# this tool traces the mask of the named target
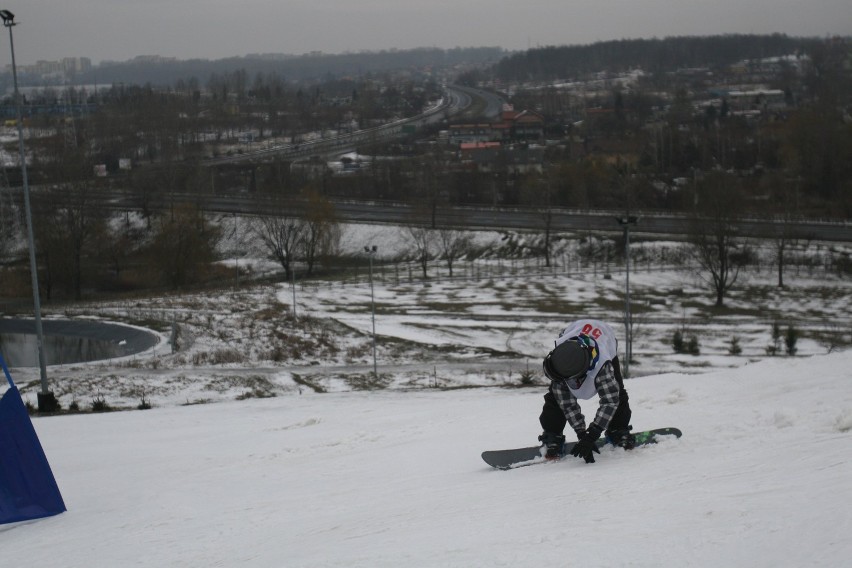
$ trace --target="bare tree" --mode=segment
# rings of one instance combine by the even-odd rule
[[[437,145],[432,148],[425,154],[418,157],[412,172],[415,181],[413,187],[414,197],[413,201],[418,209],[422,209],[424,214],[428,210],[428,226],[434,229],[437,228],[437,217],[439,208],[447,203],[447,187],[448,183],[447,174],[449,167],[449,158],[443,146]]]
[[[307,196],[304,226],[304,258],[307,265],[307,271],[310,275],[318,258],[331,255],[339,246],[340,236],[339,225],[333,203],[315,191],[310,191]]]
[[[421,267],[424,279],[428,277],[427,271],[429,262],[433,257],[432,248],[433,250],[434,232],[431,228],[417,225],[408,225],[407,231],[413,250],[414,256]]]
[[[793,218],[785,214],[782,214],[775,217],[774,222],[774,230],[775,234],[772,242],[773,246],[777,270],[777,285],[780,289],[784,287],[784,271],[787,259],[787,254],[789,249],[797,246],[803,237],[797,228]]]
[[[715,306],[723,306],[724,297],[735,283],[746,258],[744,247],[737,229],[737,224],[741,189],[735,176],[713,171],[698,187],[703,214],[694,217],[690,238],[702,275],[713,288],[716,298]]]
[[[536,212],[539,220],[539,225],[543,238],[542,251],[545,258],[545,267],[551,267],[551,252],[553,225],[554,194],[556,181],[549,177],[541,177],[529,178],[523,187],[522,200]]]
[[[437,229],[437,242],[441,257],[446,261],[449,272],[449,276],[453,277],[453,267],[455,260],[459,258],[470,249],[472,238],[467,232],[455,229],[445,227]]]
[[[298,216],[294,215],[292,209],[286,214],[284,204],[279,204],[279,211],[271,213],[258,219],[254,226],[254,230],[269,253],[271,257],[279,263],[285,271],[285,278],[290,279],[292,275],[293,264],[299,252],[303,250],[307,232],[306,222]]]
[[[143,238],[143,230],[131,223],[128,213],[126,211],[123,219],[116,219],[112,224],[105,224],[103,232],[96,236],[98,250],[97,254],[109,265],[115,279],[119,280],[131,257],[139,248]]]
[[[174,289],[200,280],[209,264],[215,259],[215,249],[222,232],[217,228],[205,222],[204,214],[195,206],[182,204],[175,207],[173,214],[160,216],[149,250],[151,266],[158,272],[163,282]]]
[[[798,185],[785,184],[783,179],[779,179],[775,176],[769,176],[769,182],[775,187],[781,188],[780,194],[777,198],[780,202],[777,208],[777,213],[770,216],[769,220],[774,230],[774,236],[772,242],[777,270],[777,287],[784,287],[784,273],[789,249],[798,246],[801,240],[809,240],[799,229],[797,224],[801,217],[798,206]]]
[[[106,216],[104,211],[93,197],[91,184],[88,180],[61,184],[37,196],[34,202],[34,218],[35,233],[38,243],[37,250],[41,257],[43,266],[49,277],[45,279],[48,298],[53,284],[58,284],[70,291],[75,299],[80,300],[82,295],[84,268],[84,258],[95,250],[97,243],[97,236],[102,234],[106,223]]]

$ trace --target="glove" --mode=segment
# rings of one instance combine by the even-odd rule
[[[571,451],[571,455],[575,457],[580,457],[584,459],[586,463],[595,463],[593,453],[601,454],[595,443],[600,437],[602,431],[597,425],[593,424],[584,432],[577,431],[578,441]]]

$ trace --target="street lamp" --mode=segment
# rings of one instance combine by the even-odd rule
[[[295,272],[295,267],[292,261],[289,264],[290,269],[291,287],[292,295],[293,315],[294,320],[297,316],[296,308],[297,310],[296,299]],[[288,254],[288,259],[290,257]]]
[[[630,225],[638,223],[638,217],[627,215],[615,218],[620,225],[624,227],[625,241],[626,277],[625,316],[626,350],[626,358],[624,366],[624,377],[629,378],[629,366],[632,355],[632,326],[630,304],[630,286],[629,282],[630,268],[630,244],[629,237]]]
[[[372,325],[372,339],[373,367],[374,377],[377,377],[376,337],[375,320],[375,302],[373,278],[373,258],[376,254],[377,250],[377,246],[373,245],[371,246],[365,246],[363,250],[367,253],[369,260],[369,277],[371,292],[371,303]]]
[[[14,90],[14,96],[16,104],[18,141],[21,167],[30,264],[38,354],[40,371],[41,391],[37,394],[39,412],[51,412],[56,410],[58,406],[55,396],[49,389],[47,381],[46,367],[37,270],[27,170],[22,123],[23,119],[21,95],[18,87],[12,27],[16,25],[14,21],[14,14],[7,10],[0,10],[0,14],[3,24],[9,31]]]

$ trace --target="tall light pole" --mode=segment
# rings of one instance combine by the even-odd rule
[[[14,14],[7,10],[0,10],[0,16],[4,25],[9,31],[14,90],[14,96],[16,104],[18,141],[21,167],[30,264],[38,354],[40,372],[41,390],[38,394],[38,408],[40,412],[51,412],[56,410],[58,405],[55,396],[49,389],[47,381],[43,331],[41,316],[39,290],[29,190],[25,150],[24,146],[22,102],[18,86],[12,28],[16,25],[14,21]]]
[[[630,305],[630,285],[629,281],[630,271],[630,242],[629,238],[630,230],[630,225],[638,223],[638,217],[627,215],[620,217],[615,217],[616,221],[624,228],[625,242],[626,276],[625,315],[626,355],[624,367],[624,377],[629,378],[629,367],[632,356],[632,325]]]
[[[373,369],[374,377],[377,377],[376,337],[375,320],[375,302],[373,278],[373,258],[377,252],[377,248],[374,244],[373,246],[365,246],[363,250],[367,253],[369,260],[369,277],[371,292],[371,303],[372,325],[372,342],[373,364]]]
[[[289,265],[290,266],[291,286],[292,293],[293,315],[294,320],[297,316],[296,307],[297,309],[296,302],[296,298],[295,275],[295,267],[292,261]]]

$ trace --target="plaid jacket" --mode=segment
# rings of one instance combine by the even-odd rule
[[[620,390],[614,373],[612,363],[608,361],[604,365],[594,379],[597,392],[600,399],[600,404],[593,422],[603,431],[606,430],[618,407]],[[576,431],[586,431],[585,419],[577,399],[563,381],[555,381],[551,383],[552,391],[570,426]]]

